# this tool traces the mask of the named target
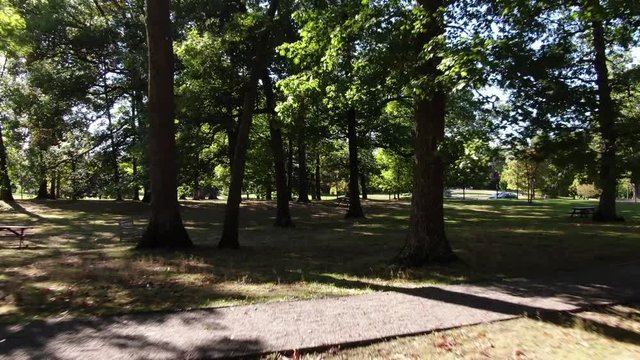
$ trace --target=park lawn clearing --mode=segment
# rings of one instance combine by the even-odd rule
[[[35,225],[34,234],[27,236],[28,248],[19,250],[13,239],[3,238],[0,247],[0,321],[7,323],[46,318],[173,310],[361,294],[386,286],[406,287],[488,280],[509,276],[537,276],[562,270],[574,271],[634,260],[640,249],[640,206],[630,203],[619,204],[620,212],[628,219],[625,223],[597,224],[588,219],[569,217],[570,208],[591,203],[562,200],[545,200],[531,205],[515,200],[448,201],[446,205],[448,234],[455,251],[464,261],[450,266],[405,269],[389,264],[402,248],[406,237],[409,202],[374,200],[364,202],[367,218],[356,222],[343,220],[345,209],[327,201],[306,205],[291,204],[296,228],[288,229],[274,228],[275,203],[265,201],[246,201],[242,204],[240,237],[242,249],[238,251],[221,251],[215,247],[220,235],[225,204],[220,201],[183,201],[183,218],[196,247],[186,252],[134,251],[131,243],[119,241],[117,219],[132,217],[137,226],[144,227],[149,208],[140,202],[88,201],[19,201],[13,208],[4,208],[0,214],[3,223]]]
[[[441,331],[419,336],[394,339],[356,348],[345,349],[333,348],[323,353],[313,353],[299,357],[307,360],[368,359],[510,359],[514,360],[535,359],[640,359],[640,305],[630,305],[618,305],[572,314],[566,314],[549,319],[524,318]],[[278,354],[272,354],[264,358],[272,360],[286,358]]]

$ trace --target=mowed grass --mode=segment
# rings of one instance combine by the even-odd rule
[[[222,251],[215,247],[220,236],[225,204],[220,201],[182,202],[183,218],[196,247],[186,252],[134,251],[131,242],[120,242],[116,220],[131,216],[142,229],[148,216],[148,206],[138,202],[87,201],[20,201],[12,208],[5,205],[0,212],[0,223],[35,225],[34,233],[28,237],[28,247],[19,251],[17,239],[5,232],[0,241],[0,322],[17,322],[40,318],[110,314],[141,311],[171,310],[356,294],[372,291],[382,286],[409,287],[490,279],[503,276],[534,276],[559,270],[578,270],[637,259],[640,247],[640,207],[632,203],[619,203],[620,213],[628,219],[624,223],[598,224],[584,218],[569,218],[571,206],[595,205],[589,202],[545,200],[528,206],[524,201],[506,200],[449,201],[446,206],[448,236],[462,262],[446,267],[433,266],[417,269],[402,269],[390,263],[405,243],[409,209],[408,201],[369,200],[364,202],[367,219],[349,222],[343,218],[346,209],[329,200],[308,205],[291,204],[296,228],[286,229],[274,228],[275,202],[245,201],[241,208],[240,251]]]
[[[525,318],[442,331],[420,336],[395,339],[357,348],[347,349],[334,348],[322,353],[302,354],[301,359],[311,360],[364,359],[501,359],[523,360],[528,359],[609,359],[624,360],[640,358],[640,305],[619,305],[573,314],[556,315],[548,318]],[[286,358],[279,354],[272,354],[263,358],[273,360]]]

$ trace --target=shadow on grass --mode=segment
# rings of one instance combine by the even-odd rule
[[[637,290],[640,285],[640,269],[632,264],[633,271],[618,270],[599,279],[593,277],[595,273],[580,279],[571,279],[571,274],[566,274],[564,279],[521,279],[468,286],[407,288],[391,286],[383,286],[366,282],[331,278],[325,280],[337,286],[349,288],[364,288],[378,291],[393,292],[449,304],[454,304],[467,308],[516,317],[523,316],[569,328],[580,327],[617,341],[636,345],[640,343],[640,333],[593,319],[579,317],[580,312],[589,309],[602,313],[607,313],[619,317],[629,317],[617,310],[610,310],[610,304],[640,301],[640,294]],[[620,276],[633,276],[635,280],[621,280]],[[464,311],[456,311],[457,316],[465,318]],[[631,319],[640,323],[640,317]]]
[[[70,314],[83,317],[97,315],[107,315],[137,312],[169,310],[182,310],[205,306],[211,302],[238,302],[251,300],[252,296],[241,292],[241,288],[221,286],[220,279],[207,273],[209,266],[199,263],[190,264],[188,259],[181,265],[175,264],[159,263],[149,258],[149,254],[134,257],[114,258],[108,252],[94,252],[68,253],[61,259],[57,259],[48,252],[36,255],[32,261],[39,263],[37,267],[30,265],[9,268],[5,277],[0,277],[0,288],[3,292],[3,297],[0,301],[0,305],[9,299],[16,311],[0,316],[0,323],[11,323]]]
[[[157,313],[132,316],[122,316],[84,320],[66,320],[54,322],[37,321],[23,326],[0,326],[0,354],[7,357],[60,359],[65,358],[135,358],[139,359],[160,357],[161,358],[228,358],[230,354],[263,353],[263,346],[259,340],[254,339],[230,338],[222,336],[205,341],[191,333],[195,327],[210,329],[219,334],[227,329],[216,320],[216,310],[199,311],[170,314]]]
[[[640,333],[620,327],[615,326],[592,319],[587,319],[576,314],[565,312],[558,313],[552,313],[543,315],[538,319],[561,327],[570,328],[579,327],[587,331],[593,332],[610,339],[635,345],[640,344]],[[596,311],[606,313],[608,308],[604,307],[599,307],[594,309]]]
[[[13,202],[7,202],[6,204],[10,206],[10,208],[19,213],[28,216],[29,218],[33,218],[39,220],[43,217],[39,215],[28,210],[22,206],[16,201],[11,201]]]
[[[529,275],[566,269],[577,269],[634,258],[640,249],[640,238],[632,222],[611,226],[568,220],[568,211],[572,203],[551,203],[532,207],[516,202],[469,201],[447,204],[449,237],[455,250],[470,266],[435,267],[406,269],[390,266],[389,262],[404,245],[409,203],[402,201],[364,201],[367,219],[355,222],[343,220],[344,210],[327,200],[309,205],[290,204],[296,224],[296,229],[278,229],[273,227],[274,203],[266,201],[245,201],[241,208],[241,251],[219,251],[215,246],[219,238],[224,209],[224,202],[186,202],[182,204],[183,218],[197,248],[181,253],[170,253],[158,251],[130,251],[131,244],[118,242],[117,219],[123,216],[133,217],[136,224],[145,224],[148,205],[134,202],[90,201],[21,201],[21,207],[38,216],[37,249],[26,251],[0,248],[1,270],[8,275],[0,278],[0,291],[16,296],[9,304],[17,306],[18,315],[7,321],[54,315],[67,309],[70,314],[111,313],[121,311],[172,309],[275,300],[351,294],[358,291],[379,290],[353,284],[341,286],[336,279],[362,280],[373,285],[390,284],[409,287],[434,283],[455,283],[494,279],[498,276]],[[93,301],[87,305],[76,303],[66,308],[64,295],[52,302],[37,293],[42,287],[57,287],[74,291]],[[624,211],[638,211],[633,206],[627,206]]]

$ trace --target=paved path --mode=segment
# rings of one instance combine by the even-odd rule
[[[412,289],[385,287],[379,292],[360,296],[242,306],[171,313],[141,314],[82,320],[42,321],[23,326],[13,325],[0,325],[0,359],[143,359],[218,358],[322,347],[338,344],[351,344],[398,336],[423,333],[435,330],[513,318],[538,312],[575,310],[592,305],[640,299],[640,263],[617,266],[581,274],[563,273],[551,278],[535,280],[516,279],[481,285],[455,285]]]

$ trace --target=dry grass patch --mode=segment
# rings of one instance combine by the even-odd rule
[[[531,206],[518,201],[452,201],[446,204],[448,233],[454,249],[464,262],[445,267],[405,269],[389,264],[405,243],[409,205],[407,201],[364,200],[366,219],[351,222],[344,219],[345,209],[327,201],[307,205],[291,204],[296,228],[288,229],[274,228],[275,203],[263,201],[244,201],[241,210],[240,237],[242,249],[238,251],[220,251],[215,246],[220,236],[224,205],[221,201],[183,201],[183,218],[196,247],[188,252],[133,251],[131,243],[119,242],[117,220],[129,216],[141,228],[146,222],[149,207],[138,202],[88,201],[20,201],[12,208],[5,205],[0,211],[1,223],[35,225],[35,232],[28,237],[28,248],[18,251],[16,239],[8,236],[0,244],[0,322],[13,322],[60,316],[97,315],[137,311],[172,310],[224,305],[360,294],[382,287],[417,287],[435,283],[451,283],[492,279],[499,275],[536,275],[561,269],[578,269],[635,259],[640,249],[640,234],[636,231],[640,212],[634,204],[622,204],[621,208],[628,221],[622,224],[595,224],[587,219],[568,218],[569,207],[583,204],[564,201],[549,201]]]
[[[616,306],[599,310],[580,313],[573,316],[567,315],[553,319],[536,319],[526,318],[437,332],[426,335],[396,339],[362,347],[342,350],[335,348],[323,353],[303,355],[301,359],[315,360],[358,359],[508,359],[516,360],[533,359],[625,359],[640,359],[640,306]],[[283,355],[273,354],[266,359],[284,359]]]

